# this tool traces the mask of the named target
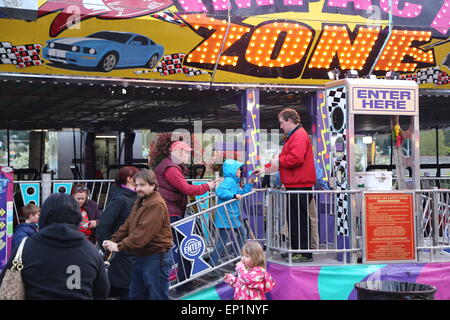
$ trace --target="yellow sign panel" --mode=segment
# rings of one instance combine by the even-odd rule
[[[41,0],[37,21],[0,19],[0,72],[144,79],[160,81],[171,80],[197,82],[275,84],[297,85],[323,85],[329,81],[327,72],[336,68],[343,72],[355,68],[363,77],[371,71],[379,77],[384,77],[387,71],[398,71],[403,78],[416,81],[422,88],[449,89],[448,79],[449,67],[448,15],[444,8],[417,5],[417,1],[402,8],[395,2],[393,6],[394,22],[392,31],[388,25],[388,7],[375,1],[369,6],[371,1],[321,0],[317,1],[263,0],[256,3],[249,0],[162,0],[157,2],[140,0],[50,1]]]

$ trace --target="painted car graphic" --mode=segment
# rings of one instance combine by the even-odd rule
[[[109,72],[115,68],[122,68],[142,66],[153,69],[162,57],[164,52],[163,46],[157,44],[152,40],[142,35],[128,32],[106,31],[101,31],[82,38],[59,38],[47,41],[43,51],[44,58],[52,62],[61,63],[83,67],[93,67],[103,72]]]

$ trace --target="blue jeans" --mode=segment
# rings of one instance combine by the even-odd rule
[[[231,251],[227,250],[228,255],[231,257],[236,257],[240,255],[241,249],[246,239],[246,232],[245,228],[241,225],[241,227],[237,228],[230,229],[226,228],[219,228],[219,237],[216,242],[216,249],[211,255],[211,261],[215,266],[219,263],[219,258],[223,257],[225,251],[225,245],[231,241],[233,242],[233,248]],[[233,235],[233,231],[236,236],[235,238]]]
[[[137,257],[137,258],[132,270],[129,291],[129,300],[168,300],[169,284],[170,256],[169,252],[166,253],[157,253],[142,257]]]

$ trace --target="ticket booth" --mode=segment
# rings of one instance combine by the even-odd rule
[[[419,119],[418,86],[415,81],[396,80],[347,78],[327,83],[325,93],[330,132],[331,166],[330,173],[332,184],[335,190],[345,191],[362,189],[366,192],[404,192],[412,193],[406,190],[420,189]],[[410,140],[411,151],[409,155],[402,154],[402,142],[393,147],[396,172],[393,179],[391,172],[357,172],[355,168],[355,132],[362,132],[358,126],[362,120],[380,120],[384,121],[387,131],[392,131],[396,124],[400,128],[399,139]],[[365,208],[358,208],[355,204],[359,202],[364,204],[366,200],[356,201],[357,194],[343,192],[338,194],[335,201],[337,245],[339,249],[351,249],[357,246],[355,234],[359,225],[364,222],[358,220],[356,212]],[[411,177],[405,177],[403,171],[406,167],[411,169]],[[344,254],[349,261],[356,261],[356,255]],[[385,179],[378,179],[384,175]],[[372,191],[370,187],[376,186]]]

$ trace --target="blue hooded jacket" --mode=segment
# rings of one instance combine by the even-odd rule
[[[242,189],[239,185],[240,178],[235,175],[239,167],[243,166],[245,164],[234,160],[228,159],[224,161],[223,168],[224,180],[216,189],[216,194],[218,198],[218,204],[228,201],[234,198],[236,194],[244,194],[250,192],[252,189],[253,184],[247,183]],[[217,210],[215,217],[215,223],[217,228],[239,228],[241,225],[240,216],[241,214],[238,200],[226,205],[226,211],[224,205]],[[228,217],[226,216],[228,211]],[[231,220],[231,226],[229,225]]]
[[[38,228],[37,224],[33,223],[23,223],[19,225],[18,225],[13,235],[12,242],[12,247],[13,251],[16,247],[18,247],[24,237],[30,237],[34,234],[38,232]]]

